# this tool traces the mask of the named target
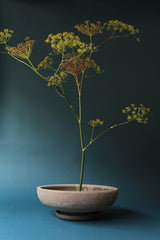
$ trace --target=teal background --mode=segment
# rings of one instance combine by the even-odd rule
[[[65,222],[56,218],[53,211],[42,205],[36,197],[36,187],[43,184],[75,183],[79,182],[81,158],[79,134],[76,121],[63,99],[58,96],[53,88],[47,88],[46,83],[23,65],[4,55],[0,55],[0,209],[0,240],[37,239],[96,239],[159,239],[160,235],[158,226],[159,222],[159,208],[160,196],[159,185],[160,179],[159,142],[159,123],[160,119],[159,106],[159,58],[160,50],[159,45],[160,37],[159,28],[160,18],[157,4],[152,0],[152,4],[146,1],[89,1],[36,1],[0,0],[0,17],[1,29],[6,28],[14,29],[15,33],[10,43],[13,46],[22,41],[28,35],[36,41],[31,58],[36,66],[50,50],[44,42],[49,33],[55,33],[74,30],[74,25],[83,23],[87,18],[91,21],[117,19],[133,25],[140,29],[140,44],[131,38],[125,39],[120,39],[108,42],[96,56],[97,62],[105,72],[101,75],[90,79],[85,83],[86,91],[83,96],[85,107],[83,113],[85,121],[98,117],[105,120],[108,125],[124,121],[121,111],[122,107],[134,103],[143,103],[151,107],[152,113],[148,125],[139,125],[135,123],[115,129],[92,146],[86,153],[86,162],[84,176],[84,183],[110,185],[119,187],[120,191],[119,197],[114,207],[104,212],[101,218],[94,222],[82,223]],[[75,91],[66,83],[70,98],[75,99]],[[85,142],[89,138],[90,128],[84,123],[86,134]]]

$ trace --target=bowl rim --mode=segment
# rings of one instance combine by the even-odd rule
[[[80,191],[63,189],[52,189],[52,187],[62,188],[65,187],[73,187],[78,188],[79,184],[51,184],[47,185],[42,185],[37,187],[37,191],[55,192],[60,193],[64,193],[80,194],[84,194],[88,193],[93,194],[97,192],[104,193],[107,191],[107,193],[110,192],[119,192],[119,189],[117,187],[105,185],[86,184],[83,184],[82,187],[92,187],[89,190],[85,191],[85,190]],[[100,189],[95,189],[98,188]],[[94,189],[91,189],[92,188]]]

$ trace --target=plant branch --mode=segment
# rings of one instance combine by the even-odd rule
[[[81,92],[78,79],[77,75],[74,75],[77,87],[78,91],[78,95],[81,96]]]
[[[108,41],[115,38],[121,38],[130,36],[133,34],[128,33],[130,34],[120,35],[115,35],[115,30],[112,34],[112,35],[102,42],[96,47],[97,49],[102,45],[106,43]]]
[[[82,108],[81,99],[81,95],[79,95],[79,125],[80,137],[81,145],[82,153],[81,168],[80,178],[80,182],[78,190],[81,191],[82,187],[83,178],[84,166],[84,161],[85,153],[84,146],[83,137],[82,122]]]
[[[98,135],[98,136],[91,140],[90,141],[86,146],[85,148],[84,146],[84,150],[85,150],[93,143],[108,132],[109,131],[114,128],[120,126],[127,124],[133,121],[134,120],[130,120],[130,121],[123,122],[118,124],[116,124],[108,128]]]
[[[84,163],[85,155],[85,151],[82,150],[82,156],[81,165],[81,169],[80,182],[78,190],[79,191],[83,190],[82,189],[83,178],[84,168]]]
[[[87,68],[93,52],[93,45],[92,41],[92,37],[90,34],[90,44],[91,48],[88,60],[84,70],[83,70],[81,78],[80,87],[81,93],[82,91],[82,87],[83,83],[85,76],[84,78],[84,74]]]
[[[29,58],[27,58],[27,60],[31,66],[34,72],[38,75],[43,79],[47,81],[48,81],[48,78],[45,77],[37,71],[37,70],[34,66]]]
[[[90,139],[90,143],[91,142],[93,138],[94,130],[96,128],[92,127],[91,135]]]
[[[16,60],[21,63],[22,63],[28,67],[32,70],[38,75],[45,80],[48,81],[48,78],[45,77],[37,71],[30,59],[28,57],[27,59],[29,63],[28,65],[25,61],[21,60],[18,58],[14,56],[8,52],[3,52],[9,55]],[[76,117],[79,122],[79,118],[77,113],[74,107],[71,103],[67,96],[55,85],[54,86],[57,92],[60,96],[64,98],[69,105]]]
[[[79,119],[78,115],[74,107],[71,103],[67,96],[65,94],[63,89],[63,87],[61,91],[58,87],[59,86],[54,85],[55,88],[58,94],[66,100],[72,110],[75,115],[78,121]],[[44,78],[35,68],[31,61],[30,60],[29,58],[28,60],[31,65],[33,69],[40,77]],[[58,72],[59,68],[60,68],[60,64],[56,72]],[[62,63],[63,59],[63,56],[62,59],[61,63]]]
[[[34,71],[35,70],[31,67],[33,66],[31,66],[25,62],[26,61],[21,60],[8,52],[6,52],[6,53],[19,62],[25,65]]]

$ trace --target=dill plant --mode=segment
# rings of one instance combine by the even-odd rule
[[[90,139],[86,145],[84,145],[83,119],[82,112],[82,99],[83,83],[86,79],[86,75],[91,68],[98,74],[103,73],[99,65],[97,65],[94,59],[94,53],[99,51],[100,46],[104,44],[109,40],[116,38],[133,37],[139,42],[139,38],[138,36],[139,30],[132,26],[117,20],[113,20],[103,23],[99,21],[92,23],[87,20],[84,24],[76,25],[75,28],[80,34],[84,34],[88,36],[88,42],[82,42],[79,36],[72,32],[66,32],[55,34],[49,34],[45,41],[46,43],[50,45],[51,51],[36,67],[33,63],[30,58],[35,40],[30,40],[30,37],[27,36],[24,41],[14,47],[7,45],[14,32],[13,30],[5,29],[0,32],[0,44],[4,44],[5,50],[3,53],[10,55],[11,57],[24,64],[36,73],[40,77],[46,81],[48,86],[53,86],[59,96],[63,98],[66,101],[76,117],[80,135],[81,149],[82,157],[81,161],[80,182],[77,190],[81,191],[82,187],[85,155],[86,150],[96,141],[112,129],[129,123],[135,121],[146,124],[148,120],[147,116],[150,112],[150,108],[146,107],[142,104],[137,105],[133,104],[122,109],[122,113],[126,115],[127,120],[121,123],[115,124],[104,130],[100,134],[95,136],[94,132],[95,128],[104,124],[104,121],[99,119],[100,118],[90,120],[88,123],[91,127],[91,134]],[[65,90],[64,81],[65,83],[70,76],[75,82],[77,87],[78,101],[78,109],[74,108],[74,103],[69,99]],[[107,32],[107,36],[98,46],[94,42],[94,36],[102,33]],[[50,76],[46,76],[41,73],[41,69],[50,69],[52,74]],[[55,66],[54,58],[58,55],[62,56],[59,64]]]

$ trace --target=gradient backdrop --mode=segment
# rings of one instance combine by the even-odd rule
[[[122,107],[133,103],[143,103],[151,107],[153,113],[147,125],[139,125],[135,123],[115,129],[96,143],[87,151],[84,178],[84,183],[110,185],[119,187],[120,191],[119,197],[114,207],[102,213],[101,218],[96,221],[84,223],[67,222],[56,218],[54,211],[42,205],[36,197],[36,187],[43,184],[75,183],[79,182],[81,158],[79,134],[75,118],[65,102],[58,96],[53,88],[47,88],[46,83],[23,65],[4,55],[0,54],[0,240],[12,240],[89,239],[127,240],[134,239],[160,239],[159,225],[160,181],[160,165],[159,156],[160,130],[159,123],[160,119],[159,102],[160,76],[159,72],[160,38],[159,26],[160,22],[160,17],[157,3],[144,1],[94,1],[88,0],[84,1],[28,0],[0,0],[0,19],[1,29],[5,28],[14,29],[15,33],[10,44],[15,45],[23,40],[28,35],[36,41],[32,55],[32,60],[36,66],[51,50],[44,42],[49,33],[56,33],[74,30],[74,25],[83,23],[87,18],[91,21],[117,19],[133,25],[140,29],[140,44],[131,38],[114,40],[107,43],[96,55],[97,62],[105,72],[101,76],[88,79],[85,83],[86,92],[82,95],[85,108],[83,112],[85,121],[98,117],[107,121],[108,125],[125,120],[121,113]],[[70,83],[66,83],[70,98],[76,99],[75,94]],[[85,124],[86,137],[85,142],[89,138],[90,127]]]

